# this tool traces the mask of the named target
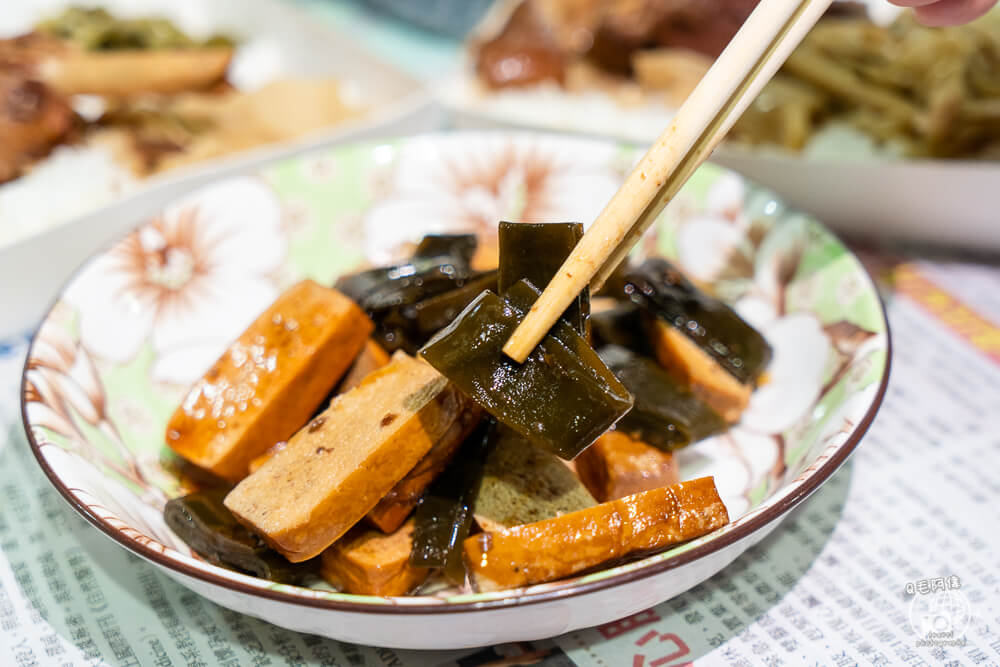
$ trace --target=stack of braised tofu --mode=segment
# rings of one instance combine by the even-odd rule
[[[504,356],[500,349],[583,233],[577,223],[500,223],[498,267],[483,267],[474,236],[427,236],[406,262],[342,277],[332,289],[307,280],[289,289],[241,335],[187,395],[167,426],[166,443],[184,459],[219,479],[219,486],[172,500],[164,510],[169,524],[199,554],[219,564],[282,581],[303,581],[316,572],[341,591],[393,597],[417,591],[431,579],[484,591],[512,588],[559,579],[698,537],[727,524],[729,518],[711,477],[681,482],[672,451],[725,429],[740,413],[771,354],[766,342],[726,306],[700,292],[662,259],[623,269],[604,295],[581,294],[522,365]]]

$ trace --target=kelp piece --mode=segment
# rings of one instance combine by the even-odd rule
[[[410,564],[422,568],[440,568],[447,579],[458,586],[465,581],[465,570],[462,558],[462,543],[469,533],[473,522],[473,501],[483,470],[495,424],[492,420],[486,420],[468,437],[458,455],[427,491],[416,510],[414,518],[415,526]]]
[[[478,240],[475,234],[445,234],[441,235],[425,235],[412,254],[414,259],[437,257],[447,257],[453,262],[469,266],[477,250]]]
[[[417,305],[421,301],[456,291],[466,286],[468,281],[481,276],[450,264],[446,264],[384,284],[372,291],[361,300],[360,305],[376,324],[375,339],[388,351],[403,350],[413,355],[433,332],[422,332],[416,327]]]
[[[401,349],[413,355],[437,330],[451,321],[447,316],[450,311],[453,317],[481,291],[495,285],[495,272],[482,273],[471,271],[468,266],[438,257],[428,260],[414,259],[413,263],[385,269],[376,269],[344,278],[336,284],[344,288],[376,324],[374,339],[386,350],[391,352]],[[424,261],[437,262],[423,268]]]
[[[591,313],[590,319],[592,344],[598,349],[607,345],[616,345],[624,347],[638,354],[647,355],[652,355],[652,348],[644,326],[642,311],[638,306],[629,302],[615,304],[613,307]]]
[[[450,272],[454,274],[467,272],[466,268],[451,261],[443,261],[438,257],[423,257],[413,259],[399,264],[383,267],[378,267],[339,277],[335,282],[334,287],[361,305],[365,297],[377,290],[393,283],[408,285],[414,280],[414,276],[437,269],[446,274],[450,270],[442,267],[451,267]]]
[[[509,289],[504,299],[491,292],[483,292],[447,327],[438,333],[420,352],[425,359],[494,417],[537,445],[566,459],[572,459],[624,415],[632,405],[632,396],[573,327],[560,319],[522,365],[502,353],[502,347],[540,293],[527,282],[521,281]]]
[[[413,340],[419,340],[421,345],[431,338],[437,332],[449,324],[481,293],[486,290],[496,290],[497,280],[497,271],[493,270],[472,276],[460,287],[419,301],[409,309],[404,310],[401,314],[406,320],[407,333]]]
[[[626,281],[625,276],[631,270],[632,266],[630,259],[626,258],[620,262],[606,279],[604,284],[596,293],[592,293],[592,298],[612,298],[616,300],[621,300],[626,299],[625,289]]]
[[[682,333],[699,349],[742,384],[753,384],[770,361],[772,352],[766,340],[727,305],[701,292],[667,261],[653,257],[626,274],[626,293],[629,299],[643,308],[658,320]]]
[[[549,518],[595,505],[596,501],[568,466],[556,456],[537,447],[519,434],[504,426],[499,426],[495,431],[481,480],[475,495],[475,521],[483,530],[494,531]]]
[[[427,235],[421,240],[410,259],[395,265],[374,268],[339,277],[335,284],[336,288],[366,308],[365,298],[374,298],[377,291],[402,289],[434,280],[436,275],[455,278],[463,278],[470,275],[470,264],[477,247],[477,237],[470,234],[454,235]]]
[[[599,352],[601,358],[634,397],[633,409],[618,422],[616,429],[665,451],[672,451],[727,429],[727,422],[708,405],[672,377],[653,360],[637,356],[628,349],[618,346],[605,346]]]
[[[499,225],[498,235],[500,256],[498,290],[502,294],[522,279],[541,289],[547,286],[583,235],[583,225],[579,223],[522,223],[502,221]],[[585,288],[562,315],[581,335],[587,336],[587,319],[590,313],[590,297],[589,288]]]
[[[729,523],[728,513],[710,476],[666,487],[655,489],[557,517],[496,532],[485,532],[465,539],[463,546],[470,582],[475,590],[484,592],[508,589],[565,578],[599,566],[664,549],[672,545],[702,536]]]
[[[248,572],[259,577],[282,583],[296,583],[312,571],[311,565],[294,565],[267,546],[262,540],[238,523],[222,502],[228,489],[217,488],[197,492],[168,501],[164,508],[164,519],[168,526],[194,551],[211,562]]]

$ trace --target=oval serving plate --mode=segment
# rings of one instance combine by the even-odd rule
[[[471,231],[488,238],[499,220],[592,220],[639,156],[634,149],[608,142],[527,133],[454,133],[342,146],[266,165],[252,175],[217,181],[178,200],[81,268],[59,296],[32,343],[23,380],[23,415],[34,453],[51,482],[78,511],[104,533],[215,602],[292,629],[359,643],[408,648],[453,648],[541,638],[615,619],[664,601],[710,577],[767,534],[787,512],[828,479],[858,443],[878,409],[887,383],[890,351],[887,325],[877,291],[858,260],[826,229],[728,171],[708,164],[699,170],[635,252],[664,254],[729,302],[766,335],[776,352],[765,384],[757,390],[739,426],[679,452],[683,478],[714,475],[734,522],[710,535],[645,559],[572,579],[499,594],[447,592],[407,598],[373,598],[272,583],[211,565],[195,556],[167,528],[159,513],[165,500],[179,492],[179,479],[163,439],[164,425],[186,389],[284,287],[305,276],[329,285],[339,273],[397,258],[424,233]]]

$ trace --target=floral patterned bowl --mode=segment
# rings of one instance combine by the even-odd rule
[[[874,416],[887,384],[889,357],[888,329],[877,292],[858,260],[825,229],[734,174],[711,165],[701,168],[636,251],[667,255],[725,299],[767,336],[775,351],[768,382],[755,393],[740,425],[679,452],[684,477],[714,475],[734,521],[715,533],[646,559],[568,580],[499,595],[454,590],[407,598],[372,598],[267,582],[214,566],[198,558],[171,533],[160,516],[164,501],[179,492],[179,480],[162,435],[166,421],[184,392],[253,318],[289,284],[307,275],[325,284],[359,264],[389,262],[425,233],[469,231],[490,236],[499,220],[592,220],[640,154],[631,148],[606,142],[522,133],[455,133],[337,147],[271,164],[251,175],[215,182],[179,200],[84,266],[70,282],[42,324],[30,351],[23,382],[23,417],[37,459],[53,484],[96,527],[194,590],[219,603],[293,629],[360,643],[413,648],[446,648],[535,639],[612,620],[657,604],[713,575],[773,529],[787,512],[824,482],[856,446]]]

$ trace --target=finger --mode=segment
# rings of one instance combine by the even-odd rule
[[[936,3],[940,0],[889,0],[890,3],[901,7],[920,7]]]
[[[996,4],[997,0],[940,0],[931,4],[917,7],[915,13],[918,21],[925,25],[935,27],[953,26],[967,23],[985,14]]]

